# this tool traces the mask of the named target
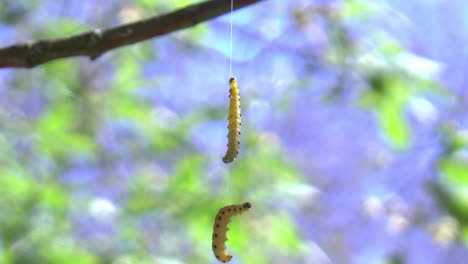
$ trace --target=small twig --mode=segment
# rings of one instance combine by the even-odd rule
[[[26,43],[21,43],[0,49],[0,68],[16,67],[21,68],[30,68],[56,59],[77,56],[87,56],[93,60],[108,51],[119,47],[132,44],[169,33],[178,30],[190,27],[229,12],[231,7],[229,0],[212,0],[197,4],[161,16],[153,17],[133,23],[119,26],[101,31],[97,29],[77,35],[65,38],[42,40]],[[260,0],[235,0],[233,9],[235,10],[262,1]]]

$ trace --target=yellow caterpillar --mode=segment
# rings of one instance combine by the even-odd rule
[[[233,161],[236,157],[238,153],[240,142],[241,120],[240,97],[239,91],[235,77],[231,77],[229,81],[230,87],[230,102],[228,120],[228,142],[227,146],[228,148],[225,155],[222,159],[224,163],[229,163]]]
[[[224,263],[228,262],[232,259],[232,255],[228,254],[226,251],[226,247],[225,242],[228,240],[226,234],[229,229],[227,226],[229,222],[231,217],[242,213],[252,207],[249,201],[241,205],[232,205],[221,208],[218,212],[215,218],[214,224],[214,228],[212,238],[212,246],[213,252],[216,258],[220,261]]]

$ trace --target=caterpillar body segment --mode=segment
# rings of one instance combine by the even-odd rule
[[[227,150],[225,155],[222,159],[224,163],[231,163],[236,157],[238,153],[240,144],[241,124],[241,116],[240,99],[240,95],[236,79],[232,76],[229,81],[230,87],[230,93],[229,97],[230,99],[228,121],[228,139]]]
[[[226,252],[226,247],[225,243],[228,239],[227,238],[227,232],[229,229],[227,226],[230,221],[231,217],[242,213],[250,208],[251,208],[251,203],[247,202],[239,205],[232,205],[226,206],[220,209],[217,214],[214,221],[213,233],[212,238],[212,246],[213,252],[216,258],[223,263],[227,263],[232,259],[232,255]]]

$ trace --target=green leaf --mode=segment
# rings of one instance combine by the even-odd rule
[[[50,18],[45,20],[46,24],[40,32],[39,37],[44,39],[64,37],[71,36],[79,33],[84,32],[90,29],[89,27],[79,22],[75,19],[70,19],[61,17],[63,18]]]
[[[444,174],[444,175],[449,182],[456,185],[462,185],[468,187],[468,160],[464,159],[455,153],[452,157],[441,161],[439,165],[440,169]]]
[[[70,263],[71,260],[73,263],[82,264],[90,264],[99,263],[97,258],[90,253],[85,250],[78,247],[74,242],[72,238],[59,238],[52,239],[48,248],[47,247],[47,252],[42,252],[46,256],[42,256],[49,261],[48,263],[56,264],[65,263]]]
[[[173,176],[171,177],[169,185],[171,190],[177,190],[185,192],[185,193],[196,192],[203,189],[203,186],[200,180],[205,164],[205,160],[203,156],[195,155],[184,159],[178,164]]]
[[[1,210],[0,225],[0,236],[5,243],[6,244],[12,243],[29,231],[30,221],[30,215],[34,202],[37,184],[25,173],[19,169],[14,169],[2,168],[0,171],[0,186],[2,186],[2,192],[0,192],[0,206]]]
[[[156,196],[154,195],[158,195],[152,189],[154,182],[151,182],[155,179],[152,177],[148,177],[136,175],[133,183],[131,189],[131,194],[125,206],[129,213],[143,213],[147,211],[152,210],[160,204]]]
[[[411,131],[409,126],[400,106],[396,104],[387,103],[383,103],[378,111],[378,119],[383,132],[387,137],[389,141],[392,146],[398,149],[404,149],[408,147],[410,143],[411,139]]]
[[[196,1],[190,0],[173,0],[172,3],[175,9],[178,9],[186,7],[193,4],[196,4],[197,2],[201,2],[201,0]]]
[[[346,17],[354,18],[359,17],[366,17],[372,14],[375,14],[376,9],[379,7],[378,5],[369,1],[355,0],[346,0],[345,2],[344,9],[344,13]]]
[[[1,172],[0,182],[0,186],[2,186],[3,192],[2,196],[8,196],[14,199],[24,199],[30,195],[34,189],[34,184],[31,179],[22,173],[23,172],[17,171],[8,170],[3,169]]]
[[[70,96],[72,91],[78,91],[81,87],[80,85],[78,64],[75,60],[71,59],[66,59],[64,60],[58,60],[47,63],[43,66],[48,76],[51,81],[51,88],[47,89],[54,89],[54,92],[50,94],[56,97],[66,96]]]
[[[440,204],[440,205],[450,213],[459,223],[463,225],[468,226],[468,187],[464,186],[459,186],[454,184],[443,182],[432,182],[428,184]]]
[[[460,234],[465,246],[468,246],[468,226],[462,226],[461,229]]]
[[[153,0],[138,0],[138,4],[142,7],[146,9],[154,9],[158,6],[158,2]]]
[[[63,212],[67,209],[68,203],[68,198],[65,192],[60,187],[56,185],[51,183],[42,187],[42,202],[43,204],[61,212]]]
[[[462,149],[468,147],[468,130],[459,130],[454,133],[452,140],[452,146],[451,146],[454,151]]]
[[[142,73],[140,59],[144,59],[144,52],[142,48],[138,46],[133,46],[126,49],[125,53],[120,54],[117,64],[117,68],[115,74],[113,86],[120,92],[127,93],[133,90],[141,85],[142,80],[141,71]]]
[[[409,145],[411,141],[411,129],[405,116],[404,112],[404,108],[411,94],[410,88],[402,78],[395,74],[383,72],[379,82],[379,89],[374,91],[379,94],[378,102],[376,108],[378,121],[384,135],[385,135],[392,147],[399,149],[406,149]]]
[[[148,119],[149,109],[142,104],[142,102],[128,94],[116,94],[109,99],[113,113],[118,117],[124,117],[129,118],[133,120],[147,123]]]
[[[287,252],[294,253],[298,253],[300,248],[301,241],[298,234],[294,224],[288,216],[284,214],[276,215],[270,219],[270,224],[269,228],[273,231],[269,234],[271,235],[269,239],[272,243],[272,244],[277,246],[281,248]]]
[[[49,110],[40,120],[38,126],[39,130],[46,134],[59,134],[65,132],[70,129],[71,125],[73,124],[72,120],[76,119],[76,112],[71,103],[59,103],[52,106]]]
[[[47,113],[44,114],[37,124],[37,128],[40,134],[40,139],[39,141],[40,147],[43,152],[62,157],[71,153],[77,153],[88,154],[96,151],[96,146],[92,138],[83,134],[74,131],[75,122],[78,117],[76,110],[72,103],[62,102],[64,103],[58,103],[52,106]]]
[[[213,224],[215,213],[211,215],[209,212],[211,211],[215,212],[216,211],[207,209],[215,209],[213,208],[207,208],[206,212],[201,212],[197,215],[192,215],[187,223],[192,236],[196,243],[204,247],[201,248],[210,248],[212,242],[208,238],[212,237],[213,228]]]

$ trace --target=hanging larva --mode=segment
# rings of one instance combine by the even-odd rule
[[[226,252],[226,247],[225,242],[228,240],[226,235],[229,229],[227,226],[229,222],[231,217],[242,213],[250,208],[251,208],[251,204],[248,202],[240,205],[232,205],[221,208],[218,212],[215,218],[212,239],[212,246],[213,252],[216,258],[220,261],[224,263],[228,262],[232,259],[232,255]]]
[[[236,79],[232,76],[229,81],[230,87],[230,100],[228,120],[228,141],[226,154],[223,158],[223,163],[229,163],[233,161],[236,157],[238,153],[240,143],[241,123],[240,95]]]

